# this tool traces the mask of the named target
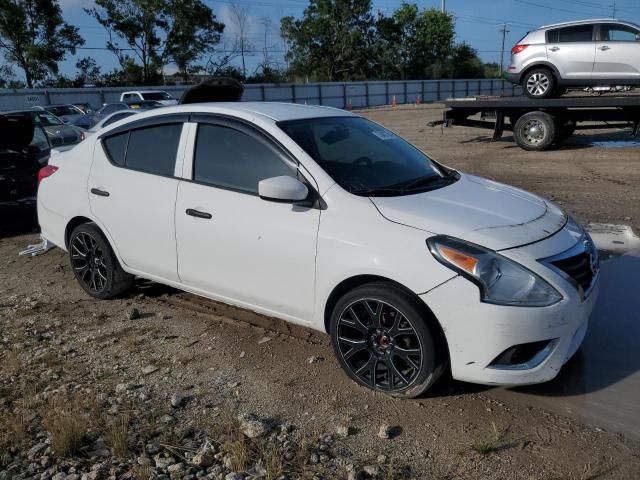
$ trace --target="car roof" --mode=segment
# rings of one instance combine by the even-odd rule
[[[601,23],[611,23],[622,24],[632,26],[638,28],[638,26],[632,22],[609,18],[597,18],[595,19],[587,19],[572,21],[563,22],[541,26],[539,29],[544,29],[569,26],[590,24]]]
[[[347,116],[356,116],[353,114],[341,109],[323,106],[316,106],[290,103],[268,102],[213,102],[209,103],[196,103],[166,107],[152,110],[146,115],[151,116],[161,115],[171,113],[186,113],[190,112],[201,113],[213,113],[233,115],[238,112],[248,113],[265,117],[276,122],[309,118],[324,117]]]

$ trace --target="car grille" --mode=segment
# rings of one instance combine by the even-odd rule
[[[546,259],[545,263],[565,275],[573,283],[580,292],[583,298],[587,296],[593,286],[599,270],[599,262],[597,250],[589,236],[585,235],[573,248],[566,252],[551,258]]]
[[[577,283],[585,292],[589,290],[597,271],[592,266],[591,253],[585,252],[578,255],[564,259],[551,262],[554,266],[561,270]]]

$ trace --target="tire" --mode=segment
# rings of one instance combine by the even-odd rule
[[[133,284],[134,276],[124,271],[120,265],[110,245],[98,227],[92,223],[78,225],[70,235],[68,244],[69,255],[72,269],[77,280],[83,289],[94,298],[103,299],[115,298],[130,289]]]
[[[434,320],[425,314],[425,308],[407,292],[390,283],[370,283],[357,288],[345,294],[337,303],[332,311],[330,331],[332,347],[341,366],[347,375],[357,383],[370,389],[382,392],[394,397],[411,398],[421,395],[433,385],[445,368],[446,348]]]
[[[556,80],[553,74],[549,69],[543,68],[538,68],[530,71],[524,76],[522,83],[522,87],[526,96],[533,99],[543,99],[552,98],[556,93]]]
[[[550,115],[544,112],[538,111],[534,111],[525,114],[519,118],[514,126],[513,131],[515,141],[522,149],[530,151],[544,151],[551,147],[556,140],[557,136],[557,128],[555,119]]]

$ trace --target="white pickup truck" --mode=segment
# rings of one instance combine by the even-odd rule
[[[121,102],[146,100],[153,100],[167,106],[178,104],[178,101],[165,91],[157,90],[145,90],[141,91],[127,91],[122,93],[120,99]]]

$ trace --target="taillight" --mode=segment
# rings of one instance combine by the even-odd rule
[[[37,174],[37,178],[38,184],[44,179],[54,174],[58,169],[58,166],[48,165],[40,169]]]
[[[84,132],[85,131],[81,131],[79,137],[80,137],[80,141],[81,141],[85,140],[86,136]]]
[[[518,44],[513,47],[511,51],[511,54],[516,55],[514,54],[518,54],[525,50],[529,45],[527,44]]]

